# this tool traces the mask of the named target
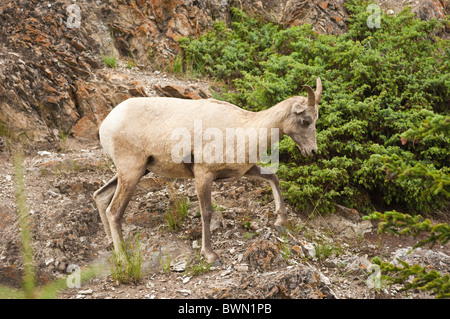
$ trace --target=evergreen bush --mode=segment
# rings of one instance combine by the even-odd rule
[[[350,15],[348,32],[341,35],[328,35],[315,33],[308,24],[286,28],[274,24],[261,22],[236,9],[232,11],[233,20],[229,28],[222,22],[216,23],[213,31],[196,39],[184,38],[180,40],[185,71],[216,78],[226,83],[230,90],[222,94],[222,98],[249,110],[255,111],[265,109],[293,95],[305,94],[300,89],[302,84],[314,85],[316,77],[320,76],[324,86],[317,125],[318,155],[314,158],[303,158],[292,140],[285,137],[280,142],[280,163],[279,176],[283,179],[282,186],[286,199],[299,210],[310,210],[314,207],[321,213],[334,212],[334,202],[368,213],[378,208],[400,207],[410,213],[427,213],[437,209],[448,209],[450,188],[449,183],[450,139],[449,135],[450,49],[449,40],[440,37],[444,25],[449,23],[448,19],[440,22],[436,20],[421,21],[407,8],[395,16],[381,14],[381,28],[368,28],[367,1],[353,0],[346,3],[346,8]]]

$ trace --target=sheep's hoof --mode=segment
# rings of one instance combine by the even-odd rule
[[[221,263],[220,259],[215,260],[214,262],[210,263],[210,266],[213,267],[220,267],[222,265],[222,261]]]
[[[283,235],[286,235],[287,233],[286,228],[283,226],[281,226],[275,225],[275,229]]]

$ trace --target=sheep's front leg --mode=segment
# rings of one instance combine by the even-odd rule
[[[279,183],[278,178],[274,173],[267,169],[261,167],[255,164],[244,176],[251,178],[265,181],[269,183],[271,187],[273,193],[275,204],[277,218],[274,224],[275,228],[284,235],[286,232],[285,225],[287,218],[286,210],[284,202],[281,195],[281,191],[279,187]]]
[[[210,223],[212,214],[211,191],[213,181],[214,177],[211,173],[207,173],[196,170],[194,170],[195,180],[196,186],[197,194],[199,201],[200,208],[202,220],[202,248],[201,253],[205,256],[208,263],[220,262],[219,257],[213,250],[211,246],[211,242]],[[197,171],[197,175],[195,172]]]

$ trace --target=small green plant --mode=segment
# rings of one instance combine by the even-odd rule
[[[247,231],[246,233],[245,231],[244,238],[248,240],[252,239],[253,235],[253,234]]]
[[[169,191],[173,203],[169,207],[166,212],[165,217],[168,227],[169,231],[178,231],[182,226],[189,213],[190,202],[188,197],[180,198],[172,186],[169,186]]]
[[[316,257],[317,255],[318,259],[323,260],[328,258],[332,255],[334,251],[333,247],[332,247],[326,243],[319,243],[315,245],[316,253]]]
[[[147,58],[149,61],[153,61],[155,58],[156,52],[155,54],[155,49],[151,48],[150,48],[147,53]]]
[[[5,127],[3,123],[0,122],[0,136],[4,136],[3,137],[7,136],[8,132],[8,131]]]
[[[164,257],[165,258],[161,257],[159,259],[159,264],[160,264],[162,269],[166,275],[170,272],[170,265],[172,262],[172,258],[168,255]]]
[[[183,56],[182,54],[178,54],[175,58],[172,65],[172,72],[178,74],[183,73]]]
[[[104,63],[107,67],[115,69],[117,66],[117,58],[112,54],[110,55],[102,55],[102,59]]]
[[[327,242],[324,240],[318,240],[315,246],[316,254],[317,258],[322,261],[334,255],[338,256],[342,253],[342,249],[340,245],[335,245],[332,243]]]
[[[194,259],[195,264],[189,265],[187,265],[186,270],[187,275],[193,276],[197,276],[202,274],[210,270],[211,264],[207,263],[207,261],[201,256],[200,251],[198,248],[196,251],[195,249],[195,261]]]
[[[219,211],[223,212],[224,211],[224,207],[217,204],[213,201],[212,202],[212,210],[215,211]]]
[[[76,173],[77,172],[80,170],[80,167],[77,161],[75,160],[77,159],[73,159],[72,161],[73,169]]]
[[[16,192],[16,201],[18,205],[18,214],[21,232],[21,239],[24,264],[24,271],[23,290],[25,298],[31,298],[35,297],[36,290],[35,269],[33,259],[32,242],[31,227],[29,221],[29,211],[27,203],[23,164],[22,151],[13,154],[13,163],[15,172]]]
[[[173,205],[169,209],[166,213],[166,220],[168,227],[170,231],[178,231],[182,226],[185,220],[188,215],[189,210],[190,202],[188,198],[184,198],[180,199],[176,198]]]
[[[171,264],[171,260],[172,262],[170,255],[168,255],[164,258],[160,257],[159,260],[159,261],[164,273],[167,274],[170,272]]]
[[[286,235],[285,235],[281,238],[283,239],[280,243],[280,248],[281,254],[283,258],[283,259],[287,260],[291,257],[292,253],[292,251],[288,244],[288,240]]]
[[[43,176],[47,176],[47,171],[45,167],[41,165],[42,166],[39,166],[41,173]]]
[[[65,132],[65,131],[61,129],[60,132],[60,146],[59,144],[60,149],[62,152],[66,152],[68,149],[68,141],[70,134],[70,132]]]
[[[246,231],[251,230],[251,226],[252,220],[248,213],[248,212],[243,216],[239,217],[242,226]]]
[[[137,284],[142,277],[142,259],[141,246],[139,238],[139,234],[137,234],[134,241],[123,242],[122,244],[126,253],[122,254],[118,254],[113,250],[111,261],[111,276],[116,282],[123,283],[132,283]]]
[[[6,124],[2,122],[0,122],[0,137],[2,137],[6,138],[6,141],[9,142],[12,138],[12,133],[10,128],[10,124],[8,123]]]
[[[133,57],[129,57],[131,58],[128,58],[126,67],[129,69],[134,69],[132,68],[136,67],[136,63]]]

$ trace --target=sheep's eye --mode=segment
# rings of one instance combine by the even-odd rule
[[[306,127],[308,127],[310,125],[310,121],[306,120],[303,120],[302,124]]]

